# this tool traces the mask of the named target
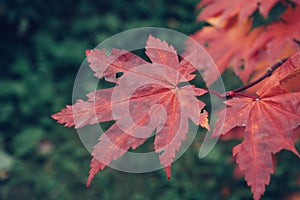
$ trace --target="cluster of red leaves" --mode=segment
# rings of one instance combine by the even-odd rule
[[[300,118],[300,92],[292,93],[283,89],[283,85],[292,77],[300,73],[300,53],[297,53],[288,60],[275,74],[271,76],[257,92],[258,98],[254,99],[244,97],[242,98],[234,98],[225,102],[228,107],[222,111],[220,116],[224,116],[225,111],[225,123],[217,123],[212,135],[217,136],[232,134],[232,138],[242,135],[244,139],[242,143],[233,148],[233,154],[240,169],[244,174],[246,180],[252,191],[255,200],[258,200],[265,191],[265,185],[269,184],[270,178],[270,174],[274,173],[274,168],[272,160],[272,155],[284,149],[289,150],[300,156],[294,146],[293,139],[294,130],[299,126]]]
[[[228,67],[232,67],[235,72],[245,84],[261,75],[265,71],[266,67],[272,65],[276,60],[285,58],[293,54],[299,50],[299,46],[294,41],[294,39],[300,39],[300,24],[300,11],[299,0],[295,0],[289,2],[276,0],[264,1],[259,0],[251,1],[226,0],[222,1],[212,0],[202,0],[198,7],[204,7],[198,18],[200,20],[204,20],[210,23],[212,26],[205,27],[191,36],[191,37],[206,46],[206,49],[215,61],[221,73],[225,71]],[[257,8],[261,14],[266,17],[271,9],[277,2],[286,7],[286,11],[280,16],[280,20],[272,23],[266,26],[252,28],[253,22],[252,15]],[[208,73],[209,84],[213,83],[218,78],[216,75]],[[295,5],[291,6],[291,2]]]
[[[107,131],[100,136],[92,154],[90,174],[87,185],[89,185],[95,174],[102,170],[114,160],[125,154],[130,148],[135,149],[144,143],[154,130],[157,129],[154,144],[154,149],[159,155],[160,162],[164,167],[169,179],[171,174],[170,169],[174,158],[188,132],[188,119],[209,130],[207,112],[202,110],[205,104],[195,97],[204,94],[205,90],[189,85],[178,87],[179,83],[193,80],[195,68],[185,59],[179,61],[175,48],[150,36],[147,43],[146,52],[152,63],[148,63],[139,57],[129,52],[122,50],[113,49],[111,54],[107,54],[105,50],[91,50],[87,52],[87,59],[97,78],[106,78],[118,84],[114,87],[95,91],[87,95],[88,101],[79,100],[72,106],[68,106],[59,113],[52,115],[53,118],[69,127],[80,128],[89,124],[95,124],[106,121],[117,120]],[[259,199],[265,190],[265,185],[269,184],[270,176],[274,171],[272,156],[283,149],[289,150],[299,155],[293,144],[293,137],[297,137],[295,130],[300,124],[300,93],[292,93],[284,89],[285,84],[300,73],[300,53],[296,53],[285,62],[264,84],[257,92],[258,97],[254,99],[248,97],[234,98],[225,102],[228,107],[220,112],[220,117],[213,132],[213,137],[236,135],[228,137],[243,137],[245,141],[233,148],[233,154],[236,158],[237,163],[252,191],[255,199]],[[128,73],[132,75],[133,85],[140,81],[155,80],[157,84],[147,84],[137,88],[131,96],[124,95],[122,91],[133,86],[124,82],[119,78],[113,78],[117,72],[123,72],[125,77]],[[129,106],[135,124],[126,123],[128,116],[122,112]],[[141,133],[140,126],[147,126],[153,118],[156,124],[143,131],[143,137],[139,137]],[[146,69],[153,70],[156,72],[135,70],[140,65],[146,65]],[[112,110],[114,106],[121,108],[121,113],[116,117]],[[160,106],[164,108],[166,116],[164,120],[160,118],[162,110]],[[119,91],[117,101],[112,99],[114,91]],[[125,121],[126,127],[120,128],[118,121]],[[152,105],[160,105],[156,108]]]
[[[290,57],[273,75],[266,79],[257,91],[255,98],[240,94],[238,99],[232,91],[233,98],[225,101],[227,107],[222,110],[213,133],[214,137],[224,136],[228,138],[243,138],[243,142],[233,148],[233,155],[251,190],[255,200],[259,200],[270,180],[270,176],[274,171],[272,156],[283,149],[291,151],[300,157],[294,146],[295,138],[299,138],[300,110],[300,92],[292,92],[287,85],[292,82],[295,91],[299,91],[299,82],[293,82],[300,73],[300,54],[296,51],[300,46],[296,44],[300,36],[299,22],[300,14],[299,0],[285,1],[274,0],[266,1],[257,0],[253,1],[232,1],[202,0],[198,7],[205,6],[198,19],[207,21],[213,26],[205,27],[196,33],[192,37],[204,45],[209,53],[215,61],[220,71],[224,72],[230,65],[243,82],[247,83],[264,73],[267,67],[279,59],[286,57]],[[171,174],[171,165],[188,132],[188,119],[192,120],[196,124],[209,129],[207,112],[202,109],[206,105],[195,97],[204,94],[206,90],[190,85],[180,86],[182,82],[188,82],[196,76],[192,73],[197,69],[188,60],[202,59],[200,55],[187,49],[186,57],[179,60],[176,50],[165,42],[150,36],[147,42],[145,54],[150,58],[151,64],[128,51],[113,49],[109,55],[104,49],[100,50],[96,49],[86,51],[90,67],[99,79],[106,78],[110,81],[116,83],[116,87],[97,90],[87,95],[88,101],[78,100],[73,106],[68,106],[60,112],[52,115],[54,119],[68,127],[80,128],[92,124],[114,120],[117,121],[107,131],[100,136],[92,154],[90,174],[87,183],[89,185],[95,174],[123,155],[130,149],[135,149],[144,143],[151,133],[156,131],[154,146],[155,152],[159,153],[159,159],[169,179]],[[282,14],[281,19],[266,26],[253,29],[251,16],[257,9],[265,18],[273,6],[278,3],[286,7],[286,11]],[[212,84],[218,77],[211,65],[203,66],[206,84]],[[129,109],[133,123],[129,121],[126,109]],[[145,82],[149,83],[137,87],[137,82]],[[118,72],[124,73],[121,77],[115,77]],[[135,88],[129,97],[128,93],[133,87]],[[113,95],[118,90],[118,99]],[[113,111],[117,106],[119,113]]]
[[[259,0],[251,1],[226,0],[222,1],[212,0],[204,0],[199,3],[198,8],[203,8],[197,19],[211,23],[191,36],[203,45],[215,61],[221,73],[225,71],[228,67],[232,67],[237,76],[246,84],[258,78],[277,60],[292,56],[280,68],[277,72],[258,86],[261,88],[252,87],[248,93],[256,92],[257,99],[245,98],[235,98],[225,101],[227,108],[223,110],[220,116],[226,113],[225,124],[217,122],[213,136],[223,136],[228,139],[237,138],[244,138],[243,142],[232,149],[239,167],[252,191],[254,199],[258,200],[265,191],[265,185],[269,184],[270,176],[274,171],[272,156],[283,149],[289,150],[299,156],[293,144],[294,140],[299,137],[300,108],[300,93],[290,91],[300,91],[299,83],[300,65],[299,41],[300,37],[300,4],[299,0],[286,1],[278,0],[263,1]],[[276,3],[286,8],[279,20],[264,26],[253,28],[253,20],[252,16],[257,9],[265,19]],[[219,77],[206,67],[207,80],[210,85]]]
[[[179,149],[188,132],[188,120],[191,119],[194,123],[203,127],[209,129],[207,112],[202,110],[205,104],[195,97],[203,95],[206,91],[191,85],[178,86],[179,83],[189,81],[195,77],[192,73],[196,69],[185,59],[179,60],[176,50],[165,42],[150,36],[147,42],[146,49],[146,54],[150,59],[152,63],[148,63],[139,57],[129,52],[123,50],[113,49],[111,54],[107,54],[105,49],[101,50],[96,49],[87,51],[87,59],[90,64],[90,68],[95,72],[95,76],[99,78],[110,78],[109,80],[118,83],[115,87],[98,90],[87,95],[88,101],[79,100],[72,106],[68,106],[58,113],[51,116],[60,123],[64,123],[68,127],[75,126],[75,128],[80,128],[89,124],[94,124],[107,121],[116,120],[118,121],[99,137],[99,141],[93,149],[90,173],[87,184],[88,186],[98,170],[102,170],[114,160],[120,157],[130,149],[135,149],[144,143],[154,130],[157,130],[154,142],[154,149],[159,155],[160,162],[164,167],[169,179],[171,175],[171,165],[176,153]],[[130,97],[124,91],[134,87],[139,81],[143,81],[143,85],[135,89]],[[118,116],[112,111],[113,107],[118,107],[121,111]],[[113,78],[119,71],[124,73],[119,79]],[[118,97],[115,102],[112,97],[117,90]],[[125,110],[129,108],[131,116],[127,116]],[[135,123],[128,122],[128,117],[132,117]],[[164,116],[162,109],[163,106],[165,114],[164,120],[157,116]],[[124,82],[121,81],[128,77],[128,73],[132,77]],[[144,70],[139,70],[138,66],[145,66]],[[119,123],[126,125],[120,129]],[[148,127],[141,132],[140,127]],[[146,85],[147,81],[155,83]],[[148,125],[155,122],[154,126]]]

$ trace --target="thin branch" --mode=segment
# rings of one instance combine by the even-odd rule
[[[298,38],[293,38],[293,42],[294,42],[298,45],[300,46],[300,40],[296,39]]]
[[[265,74],[264,74],[260,77],[254,81],[250,83],[249,84],[242,87],[238,88],[234,90],[232,90],[232,92],[237,93],[245,90],[251,87],[252,87],[260,82],[266,78],[271,76],[273,72],[285,62],[289,59],[287,58],[283,58],[285,59],[280,60],[274,64],[274,65],[269,68],[268,67]]]
[[[287,58],[283,58],[285,59],[280,60],[277,62],[272,66],[268,68],[267,67],[266,73],[254,81],[242,87],[235,89],[231,91],[228,91],[222,94],[219,93],[213,90],[205,89],[206,91],[212,93],[218,97],[222,99],[228,99],[237,96],[250,98],[254,100],[257,99],[256,97],[245,94],[239,93],[259,83],[268,77],[270,77],[274,71],[278,68],[289,59]]]

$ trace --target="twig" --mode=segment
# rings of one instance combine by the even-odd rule
[[[238,88],[234,90],[232,90],[232,92],[237,93],[245,90],[251,87],[252,87],[260,82],[266,78],[271,76],[273,72],[285,62],[289,59],[287,58],[283,58],[285,59],[280,60],[277,62],[272,66],[268,68],[267,69],[265,74],[264,74],[260,77],[254,81],[242,87]]]
[[[300,46],[300,40],[296,39],[298,38],[293,38],[293,42],[294,42],[298,45]]]
[[[231,91],[228,91],[222,94],[219,93],[213,90],[205,89],[207,91],[214,94],[220,98],[227,98],[225,99],[231,98],[235,96],[247,97],[252,99],[254,100],[257,98],[246,94],[239,93],[259,83],[268,77],[270,77],[275,70],[288,60],[288,58],[284,58],[284,59],[278,61],[272,66],[268,68],[267,67],[266,73],[254,81],[242,87],[235,89]],[[298,40],[294,39],[295,40],[300,43]]]

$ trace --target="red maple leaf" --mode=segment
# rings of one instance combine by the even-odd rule
[[[210,18],[220,16],[222,21],[224,20],[225,21],[232,17],[237,16],[238,16],[239,22],[241,22],[248,18],[258,9],[261,15],[266,19],[270,11],[275,5],[275,4],[279,2],[284,3],[284,1],[278,0],[270,0],[266,1],[260,0],[250,0],[246,1],[236,0],[203,0],[198,4],[198,8],[204,7],[203,11],[201,11],[200,15],[199,13],[198,20],[203,20],[207,21]],[[300,3],[300,1],[299,0],[291,0],[295,3]]]
[[[254,79],[259,76],[265,71],[266,67],[274,63],[277,59],[282,59],[291,55],[298,51],[300,49],[300,45],[293,41],[296,39],[300,39],[300,30],[294,27],[300,27],[300,23],[298,19],[300,16],[300,7],[299,5],[294,8],[288,6],[287,10],[283,14],[280,21],[272,23],[268,26],[267,26],[265,30],[260,33],[256,39],[251,47],[249,54],[261,58],[260,60],[264,60],[267,61],[267,64],[264,64],[264,67],[256,64],[254,68],[255,73],[252,79]],[[250,62],[254,63],[258,61],[252,60]]]
[[[281,59],[284,51],[289,51],[291,56],[298,48],[299,50],[299,45],[292,40],[296,39],[300,39],[300,32],[299,28],[294,27],[300,27],[300,21],[298,20],[300,16],[300,6],[294,7],[296,8],[288,7],[281,17],[281,21],[274,22],[267,26],[266,30],[261,33],[253,45],[253,51],[257,51],[259,49],[266,49],[267,53],[267,57],[272,63],[277,59]]]
[[[193,72],[197,69],[186,59],[179,60],[176,50],[165,42],[150,36],[147,42],[146,49],[146,54],[150,59],[152,63],[147,62],[132,53],[122,50],[113,49],[109,56],[105,50],[93,50],[87,51],[87,58],[93,71],[98,78],[110,78],[109,80],[118,84],[114,87],[95,91],[87,95],[88,101],[79,100],[72,106],[68,106],[60,112],[52,115],[53,118],[69,127],[74,126],[80,128],[88,124],[96,124],[100,122],[115,120],[116,122],[104,133],[99,137],[99,141],[93,149],[90,173],[87,183],[88,186],[97,172],[103,169],[113,161],[125,154],[130,148],[134,149],[143,144],[148,137],[156,130],[156,134],[154,142],[154,149],[159,155],[160,162],[165,168],[168,178],[170,178],[170,168],[176,153],[179,149],[188,132],[188,120],[190,119],[196,124],[209,129],[208,122],[207,112],[202,110],[205,104],[197,99],[196,96],[202,96],[206,91],[190,85],[180,86],[179,83],[186,82],[194,78]],[[117,79],[114,75],[119,72],[125,73]]]
[[[255,79],[263,74],[268,66],[275,64],[276,60],[285,58],[293,54],[300,49],[298,44],[296,44],[295,39],[299,41],[300,35],[299,29],[295,28],[300,26],[299,20],[297,20],[300,16],[300,6],[296,4],[295,8],[288,6],[286,10],[281,17],[280,21],[274,22],[264,28],[265,27],[259,27],[252,30],[252,19],[245,19],[239,22],[235,14],[232,17],[222,21],[221,16],[206,19],[214,26],[205,27],[191,36],[201,44],[202,44],[215,61],[221,73],[229,67],[232,67],[234,71],[245,84]],[[218,77],[215,73],[209,72],[210,68],[206,68],[205,74],[208,74],[208,84],[213,83]],[[210,6],[204,8],[203,12],[210,7]],[[249,8],[245,5],[245,9]],[[251,91],[255,91],[254,87]]]
[[[239,24],[236,17],[233,17],[220,26],[219,23],[220,18],[215,18],[213,23],[217,24],[214,26],[205,27],[191,36],[194,39],[204,46],[208,53],[212,57],[216,64],[221,74],[230,66],[232,66],[236,74],[246,83],[256,63],[251,60],[257,61],[256,55],[251,52],[251,47],[261,31],[262,31],[262,27],[251,31],[252,21],[250,20],[245,20]],[[212,68],[206,68],[207,80],[207,84],[211,84],[217,80],[218,76],[214,71],[210,71]],[[246,65],[243,70],[241,67],[245,63]]]
[[[279,0],[271,0],[267,1],[255,0],[248,1],[232,0],[217,1],[219,0],[202,0],[198,5],[198,7],[202,7],[205,6],[204,10],[199,14],[198,19],[201,20],[206,20],[212,17],[221,16],[222,20],[227,20],[227,19],[232,17],[238,15],[239,19],[239,21],[242,21],[246,19],[252,15],[257,8],[258,8],[261,14],[266,18],[268,14],[271,9]]]
[[[251,189],[255,200],[258,200],[265,191],[265,185],[269,185],[270,175],[274,172],[274,168],[272,160],[272,155],[284,149],[289,150],[300,156],[294,146],[293,136],[295,129],[300,125],[300,93],[291,93],[282,89],[282,85],[291,77],[298,73],[300,69],[300,54],[298,53],[289,59],[261,88],[257,93],[258,99],[246,98],[234,98],[225,102],[228,107],[222,111],[221,116],[226,112],[226,119],[224,123],[217,123],[213,135],[217,137],[223,135],[230,134],[233,130],[235,134],[244,135],[244,139],[242,143],[233,148],[233,154],[240,169],[244,174],[247,182]]]

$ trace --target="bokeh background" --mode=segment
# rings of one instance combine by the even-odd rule
[[[172,179],[168,181],[163,170],[144,174],[129,174],[116,171],[108,168],[96,176],[90,188],[86,189],[85,185],[88,174],[90,158],[89,152],[83,147],[75,130],[66,128],[51,119],[50,115],[59,111],[67,104],[71,104],[72,90],[77,71],[85,57],[84,53],[86,49],[94,48],[98,43],[115,34],[133,28],[151,26],[168,28],[179,31],[185,34],[190,34],[199,29],[205,23],[196,23],[197,12],[195,10],[198,0],[161,0],[157,1],[137,0],[128,1],[114,0],[68,0],[52,1],[30,0],[0,0],[0,200],[31,199],[86,199],[90,200],[103,199],[129,199],[133,200],[162,199],[166,200],[193,199],[201,200],[211,199],[215,200],[228,199],[232,200],[251,199],[251,193],[244,180],[236,173],[231,156],[231,148],[238,142],[219,142],[209,156],[200,160],[197,155],[201,142],[202,136],[200,131],[194,143],[184,155],[173,164]],[[277,157],[277,172],[272,176],[271,183],[262,199],[286,199],[295,200],[300,199],[300,162],[295,156],[287,152],[282,152]],[[227,88],[233,88],[241,84],[231,71],[227,71],[224,76],[225,80],[229,78],[230,82],[226,81]]]

